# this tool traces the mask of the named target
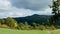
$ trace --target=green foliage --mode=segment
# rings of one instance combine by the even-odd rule
[[[25,27],[23,23],[20,23],[18,28],[24,30],[24,26]]]
[[[45,26],[44,25],[40,25],[40,29],[42,30],[46,30]]]
[[[54,12],[51,12],[55,14],[55,15],[59,13],[59,1],[57,0],[56,1],[54,0],[52,2],[52,11]]]
[[[60,14],[59,5],[60,7],[60,0],[55,0],[57,1],[53,0],[52,3],[52,7],[51,5],[52,10],[52,14],[53,14],[49,20],[50,21],[50,25],[52,25],[52,24],[57,22],[59,20]]]
[[[44,25],[40,25],[40,24],[33,23],[33,28],[39,30],[45,30],[46,29]]]
[[[29,22],[25,22],[25,25],[24,23],[25,27],[23,27],[27,30],[29,30],[30,25],[27,23]]]
[[[17,22],[12,18],[8,17],[7,19],[6,17],[6,23],[8,26],[13,28],[17,27]]]
[[[54,25],[51,25],[50,28],[52,30],[56,29]]]
[[[34,21],[33,26],[34,27],[32,28],[37,29],[37,25]]]
[[[52,30],[56,29],[54,25],[48,26],[49,25],[44,26],[47,28],[45,29]]]
[[[28,22],[22,23],[21,22],[18,24],[16,20],[10,17],[6,18],[5,20],[4,19],[0,19],[0,22],[2,25],[0,25],[0,27],[4,27],[4,28],[7,27],[7,28],[21,29],[21,30],[46,30],[46,29],[52,29],[52,30],[55,29],[54,25],[51,25],[51,26],[47,25],[47,23],[44,23],[40,25],[40,24],[38,24],[34,22],[32,23],[32,25],[29,25]],[[46,25],[47,25],[47,26]]]
[[[60,0],[58,0],[59,6],[60,4]]]
[[[30,25],[26,22],[24,24],[22,23],[19,24],[19,29],[25,30],[29,30],[30,28],[29,29]]]
[[[5,20],[4,19],[0,19],[0,23],[3,24],[5,23]]]

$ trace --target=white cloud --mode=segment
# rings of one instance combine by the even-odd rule
[[[28,9],[20,8],[20,9],[12,6],[10,2],[7,0],[0,0],[0,10],[4,10],[5,11],[0,11],[0,18],[9,17],[23,17],[35,14],[38,14],[43,15],[41,14],[46,15],[51,14],[51,12],[50,8],[47,8],[43,11],[35,11]]]
[[[0,8],[7,8],[11,6],[10,2],[7,0],[0,0]]]

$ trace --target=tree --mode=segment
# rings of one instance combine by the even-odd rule
[[[46,29],[44,25],[40,25],[39,28],[41,30],[45,30]]]
[[[31,29],[29,27],[31,26],[27,23],[29,22],[25,22],[24,26],[25,24],[25,29],[27,30]]]
[[[53,14],[50,19],[49,22],[50,20],[50,24],[51,26],[54,22],[55,24],[57,20],[58,21],[60,15],[59,8],[59,0],[55,0],[57,1],[53,0],[52,3],[52,7],[51,5],[52,10],[52,14]]]
[[[25,28],[24,29],[25,25],[22,23],[20,23],[18,28],[24,30]]]
[[[25,30],[29,30],[30,28],[29,29],[30,25],[29,26],[28,22],[23,23],[25,24],[21,23],[19,25],[19,29]]]
[[[60,0],[58,0],[59,5],[60,4]]]
[[[0,23],[3,24],[5,24],[5,20],[4,19],[0,19]]]
[[[6,17],[6,24],[11,27],[13,28],[17,27],[17,21],[12,18],[8,17],[7,19]]]
[[[39,24],[38,24],[34,22],[33,25],[33,29],[39,29]]]

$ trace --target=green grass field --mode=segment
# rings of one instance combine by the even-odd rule
[[[0,28],[0,34],[60,34],[60,30],[55,30],[51,31],[45,30],[47,31],[43,30],[45,31],[37,30],[16,30],[3,28]]]
[[[0,34],[46,34],[46,32],[45,31],[37,30],[14,30],[10,29],[0,28]]]

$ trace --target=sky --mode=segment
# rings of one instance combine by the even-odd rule
[[[21,17],[30,16],[34,14],[45,15],[51,15],[52,10],[51,9],[48,5],[52,4],[51,3],[51,0],[0,0],[0,18],[13,17]]]

